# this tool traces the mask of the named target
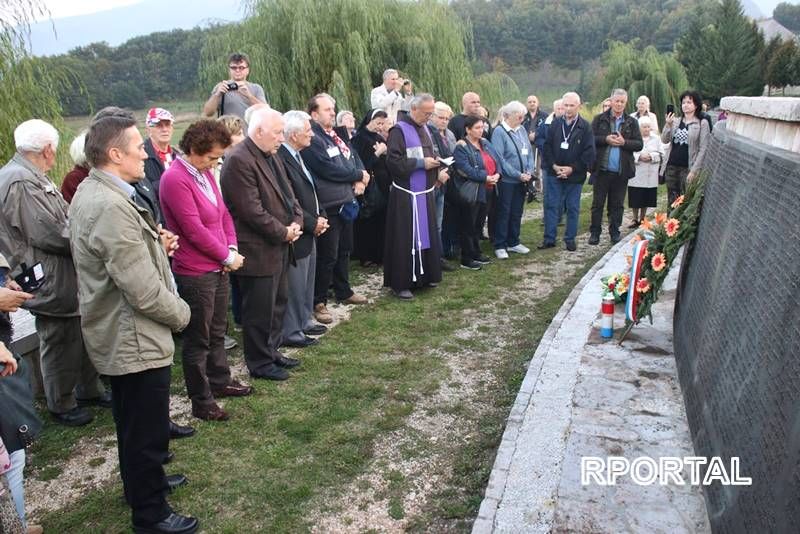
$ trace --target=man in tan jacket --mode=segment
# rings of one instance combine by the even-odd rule
[[[162,239],[149,211],[135,204],[133,184],[144,176],[146,153],[132,113],[116,108],[105,108],[94,117],[86,138],[85,153],[93,168],[78,190],[70,206],[70,240],[79,282],[79,297],[83,331],[89,355],[100,373],[110,376],[121,473],[127,502],[131,506],[134,532],[193,533],[199,528],[197,519],[173,513],[165,498],[169,486],[162,464],[168,448],[170,368],[174,351],[172,333],[182,330],[189,322],[190,308],[177,294],[170,270],[167,252],[175,247],[174,238]]]
[[[70,426],[80,426],[93,420],[92,413],[77,404],[80,400],[109,407],[110,400],[98,378],[97,372],[88,359],[81,334],[77,295],[77,281],[69,247],[67,213],[68,205],[53,182],[46,174],[54,165],[59,134],[53,126],[39,119],[22,122],[14,131],[16,154],[0,171],[0,246],[16,276],[22,264],[30,267],[40,262],[45,279],[33,298],[24,305],[35,317],[40,346],[41,364],[47,407],[55,421]]]

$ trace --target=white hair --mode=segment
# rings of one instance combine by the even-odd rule
[[[643,101],[646,102],[648,110],[650,109],[650,106],[651,104],[648,96],[644,95],[640,95],[637,100],[637,105],[639,101]]]
[[[523,115],[527,112],[527,108],[520,102],[515,100],[510,102],[500,108],[499,113],[504,120],[516,114]]]
[[[253,105],[252,105],[247,108],[244,113],[244,119],[245,123],[249,123],[252,116],[255,111],[259,109],[271,109],[270,104],[262,103],[258,103]]]
[[[282,117],[281,113],[268,106],[260,106],[251,113],[247,131],[248,137],[253,138],[258,129],[262,127],[267,120],[277,117]]]
[[[79,166],[86,166],[86,157],[84,151],[85,140],[87,131],[85,129],[74,139],[70,145],[69,152],[74,163]]]
[[[41,153],[48,146],[52,146],[53,151],[57,149],[59,138],[58,131],[51,124],[39,119],[31,119],[20,124],[14,131],[14,137],[16,149],[21,152],[26,152]]]
[[[434,107],[434,108],[437,113],[445,113],[449,115],[453,114],[452,108],[446,103],[442,101],[436,101]]]
[[[291,110],[283,114],[284,122],[284,135],[288,138],[293,134],[303,132],[307,121],[311,119],[310,115],[303,111],[297,110]]]
[[[390,76],[394,74],[399,76],[398,70],[394,69],[387,69],[383,72],[382,79],[385,81]]]
[[[435,102],[434,98],[431,94],[427,93],[421,93],[413,97],[409,103],[409,109],[418,109],[422,103],[427,102]]]
[[[577,100],[579,105],[581,102],[580,95],[576,92],[566,92],[562,97],[562,102],[569,97],[578,99]]]
[[[342,110],[336,115],[336,119],[335,121],[337,126],[342,126],[343,124],[344,117],[347,115],[354,117],[354,115],[351,111],[347,110]]]
[[[652,127],[652,121],[649,116],[643,116],[638,118],[638,122],[640,127],[646,125]]]

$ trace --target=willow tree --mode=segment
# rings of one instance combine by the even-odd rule
[[[61,126],[61,107],[57,99],[59,76],[44,68],[43,62],[31,56],[28,38],[30,22],[39,16],[48,14],[40,1],[4,0],[0,6],[0,164],[4,163],[14,152],[13,130],[19,123],[32,118],[41,118],[54,124],[57,128]]]
[[[677,103],[679,95],[689,87],[684,67],[677,61],[672,53],[660,53],[651,45],[642,50],[637,49],[634,43],[611,42],[602,60],[603,67],[595,84],[595,95],[598,101],[608,97],[614,88],[622,88],[628,90],[628,112],[635,111],[635,103],[639,96],[646,95],[651,102],[651,110],[660,116],[665,112],[668,103]]]
[[[309,97],[323,91],[333,94],[340,109],[348,108],[360,115],[368,108],[370,90],[382,82],[381,75],[386,68],[395,67],[414,82],[418,91],[426,91],[452,104],[457,103],[472,80],[467,51],[471,45],[471,31],[445,2],[430,0],[411,2],[399,0],[258,0],[248,3],[246,19],[211,37],[203,48],[200,79],[206,92],[227,75],[225,60],[234,51],[246,52],[251,58],[250,79],[263,85],[271,104],[278,109],[304,108]]]

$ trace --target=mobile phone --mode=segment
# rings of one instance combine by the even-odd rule
[[[25,263],[21,264],[22,273],[15,278],[15,280],[19,285],[23,291],[30,293],[39,289],[41,286],[45,277],[42,264],[38,262],[29,268]]]
[[[666,114],[674,114],[675,109],[673,104],[667,104],[666,110]]]

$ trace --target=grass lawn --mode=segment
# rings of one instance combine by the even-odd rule
[[[227,423],[191,422],[199,430],[193,438],[170,442],[176,458],[166,472],[186,474],[191,482],[168,499],[177,511],[198,516],[204,532],[289,532],[326,531],[379,529],[379,515],[382,528],[420,532],[468,531],[479,507],[510,406],[541,336],[575,283],[608,249],[607,240],[599,247],[589,247],[579,238],[579,252],[571,255],[559,247],[494,263],[479,272],[461,270],[446,274],[439,288],[418,292],[414,301],[402,302],[384,293],[368,305],[353,308],[350,319],[337,325],[323,337],[320,344],[300,352],[303,363],[287,382],[252,381],[256,394],[223,403],[232,416]],[[129,510],[122,498],[121,482],[116,472],[97,489],[85,490],[67,506],[37,516],[47,532],[129,532]],[[87,439],[113,445],[113,422],[105,412],[86,429],[65,429],[48,425],[34,449],[28,477],[40,480],[58,479],[66,459],[81,456]],[[443,430],[435,441],[411,422],[423,416],[455,421],[453,433]],[[543,229],[537,217],[523,223],[522,242],[532,246],[540,242]],[[178,356],[173,371],[173,393],[178,397],[186,396]],[[436,482],[417,505],[408,505],[428,474]],[[375,275],[351,263],[353,282],[375,281]],[[364,500],[351,502],[350,495],[370,493],[381,513],[373,514]],[[587,231],[590,196],[583,198],[579,234]],[[238,348],[231,356],[233,365],[242,363]],[[460,371],[474,375],[468,382],[459,382]],[[442,401],[444,390],[453,390],[452,400]],[[358,516],[366,516],[367,529],[359,527]],[[404,462],[426,467],[417,470],[404,468]],[[444,467],[424,463],[435,456]],[[103,459],[83,458],[90,465]],[[491,254],[490,246],[483,242],[484,253]]]

